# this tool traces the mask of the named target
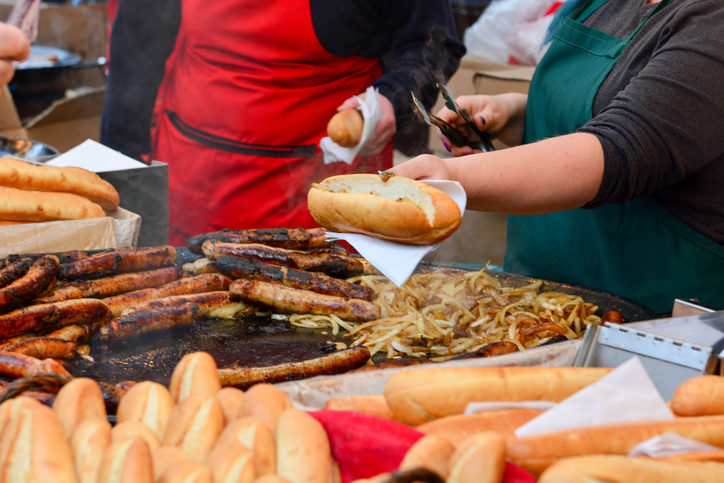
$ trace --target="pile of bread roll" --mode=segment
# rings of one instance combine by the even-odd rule
[[[115,211],[119,205],[119,195],[113,186],[94,173],[81,168],[71,167],[59,167],[41,166],[7,157],[0,159],[0,225],[9,225],[26,223],[85,219],[103,217],[106,211]]]
[[[406,370],[392,376],[386,384],[384,395],[334,398],[327,401],[326,409],[353,410],[388,418],[413,426],[427,435],[410,449],[400,469],[422,466],[440,475],[449,483],[497,483],[501,481],[506,461],[518,464],[543,483],[624,482],[651,482],[664,483],[684,481],[724,482],[724,377],[711,375],[694,378],[679,386],[669,404],[676,419],[640,421],[570,429],[517,438],[515,430],[542,412],[537,410],[513,409],[468,415],[462,413],[469,402],[545,400],[559,402],[611,371],[604,368],[486,367],[487,368]],[[633,447],[642,442],[667,432],[673,433],[718,447],[720,451],[690,453],[659,459],[644,457],[630,458],[626,456]],[[381,475],[368,481],[385,481],[390,475]]]
[[[113,428],[108,421],[101,391],[95,380],[84,378],[73,379],[60,390],[51,409],[29,398],[21,397],[0,404],[0,482],[27,483],[33,482],[94,483],[222,483],[260,482],[265,483],[330,483],[339,480],[325,430],[317,420],[303,411],[293,409],[287,395],[270,384],[260,384],[245,392],[232,388],[221,388],[215,362],[209,354],[199,352],[185,356],[175,369],[168,389],[163,385],[148,381],[137,384],[122,398],[117,413],[117,422]]]

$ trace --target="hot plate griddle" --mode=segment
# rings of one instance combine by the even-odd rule
[[[108,345],[94,340],[90,342],[92,362],[77,357],[69,363],[67,370],[76,377],[88,377],[113,384],[127,380],[139,381],[149,380],[168,385],[174,368],[184,355],[197,351],[206,351],[214,357],[219,367],[226,367],[237,362],[244,366],[266,366],[315,358],[335,351],[335,342],[351,343],[351,339],[344,336],[344,331],[335,337],[330,329],[310,329],[294,327],[286,321],[267,317],[252,316],[237,320],[206,319],[189,326],[135,337]],[[541,291],[558,291],[581,296],[587,302],[596,304],[600,309],[600,315],[612,309],[622,313],[626,321],[630,322],[654,319],[656,314],[647,308],[621,297],[577,286],[546,281]],[[448,269],[467,271],[479,270],[481,267],[448,263],[422,262],[419,269],[425,270]],[[531,283],[536,279],[515,274],[491,271],[506,285],[520,286]],[[186,263],[198,258],[182,247],[179,251],[179,264]],[[373,361],[378,362],[387,360],[385,354],[378,354]]]

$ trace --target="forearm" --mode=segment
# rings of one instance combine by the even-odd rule
[[[604,167],[603,151],[599,141],[595,136],[583,132],[557,137],[531,144],[484,154],[478,154],[443,160],[450,178],[459,181],[468,193],[468,209],[513,214],[538,214],[559,211],[581,207],[596,196],[602,179]]]

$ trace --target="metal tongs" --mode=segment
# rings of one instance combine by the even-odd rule
[[[438,82],[437,86],[445,101],[446,107],[457,114],[466,122],[474,136],[470,137],[440,118],[429,113],[412,92],[412,95],[415,111],[428,125],[438,127],[445,136],[454,144],[459,147],[468,146],[483,152],[488,152],[495,151],[488,134],[479,130],[470,116],[466,109],[459,107],[455,101],[453,96],[444,84]]]

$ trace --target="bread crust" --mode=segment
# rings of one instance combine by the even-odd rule
[[[215,449],[220,447],[231,446],[238,444],[249,450],[251,455],[254,466],[254,474],[257,476],[262,476],[276,472],[276,447],[272,431],[260,421],[252,417],[242,417],[228,424],[217,440]]]
[[[425,434],[438,436],[447,440],[456,447],[472,436],[484,432],[495,432],[504,437],[513,437],[516,429],[542,413],[542,411],[526,409],[509,409],[507,410],[493,411],[477,414],[448,416],[420,425],[416,429]]]
[[[169,387],[170,392],[174,399],[177,403],[191,394],[199,394],[209,397],[214,397],[221,389],[221,385],[217,370],[217,366],[212,356],[205,352],[194,352],[184,356],[174,369],[171,379]]]
[[[0,220],[24,222],[43,222],[63,220],[74,220],[104,217],[105,213],[100,206],[83,197],[69,193],[26,191],[0,186]]]
[[[275,439],[277,443],[277,474],[293,483],[329,483],[332,473],[332,462],[330,444],[326,432],[321,424],[314,418],[305,412],[295,409],[288,409],[280,416],[275,435]]]
[[[138,437],[113,443],[105,450],[99,473],[98,483],[153,483],[153,473],[151,452],[146,442],[143,438]]]
[[[175,446],[162,446],[152,452],[152,458],[154,477],[154,481],[158,480],[163,472],[170,466],[180,461],[188,459],[188,457],[184,451],[179,447]]]
[[[164,385],[149,381],[144,381],[134,385],[122,398],[116,411],[118,424],[131,421],[141,422],[150,428],[160,440],[163,437],[168,419],[175,406],[174,400],[168,389]]]
[[[188,459],[177,462],[166,469],[158,478],[157,483],[214,483],[214,481],[211,470],[204,465],[194,460]]]
[[[491,401],[521,401],[538,400],[558,402],[609,373],[611,369],[595,368],[552,367],[480,367],[476,368],[409,369],[393,375],[385,384],[384,395],[397,420],[412,425],[417,425],[446,416],[463,413],[468,402]]]
[[[362,114],[356,109],[344,109],[333,116],[328,123],[327,128],[327,133],[334,142],[343,147],[352,147],[360,143],[364,125],[364,120]]]
[[[106,418],[98,418],[94,419],[88,419],[79,424],[73,434],[70,440],[70,445],[76,470],[80,483],[96,483],[103,457],[105,451],[111,443],[111,425]]]
[[[0,158],[0,185],[27,191],[54,192],[71,193],[85,198],[99,205],[106,211],[115,211],[119,205],[119,196],[117,190],[109,183],[93,172],[77,167],[63,167],[39,166],[10,158]]]
[[[169,418],[162,443],[165,446],[179,446],[193,459],[202,463],[214,446],[225,425],[223,412],[219,403],[214,397],[210,397],[199,394],[191,394],[176,405]]]
[[[65,431],[67,437],[70,438],[75,430],[83,421],[88,419],[105,418],[107,417],[103,395],[99,385],[95,380],[88,378],[75,378],[60,389],[53,404],[53,409],[56,413]]]
[[[215,483],[250,483],[254,481],[256,477],[256,472],[253,457],[250,451],[239,443],[232,443],[218,446],[209,454],[206,464],[212,471]]]
[[[461,212],[456,203],[445,193],[433,187],[408,178],[394,176],[384,183],[378,174],[355,174],[330,177],[312,187],[308,194],[308,208],[315,221],[328,230],[340,232],[358,233],[392,241],[422,245],[438,243],[451,235],[461,224]]]
[[[291,401],[288,395],[271,384],[265,383],[261,383],[253,386],[245,392],[244,398],[239,409],[238,418],[247,417],[253,417],[257,419],[267,426],[273,433],[276,429],[277,423],[280,416],[285,410],[292,407]]]
[[[717,415],[724,415],[724,377],[715,375],[703,375],[689,380],[678,386],[673,395],[671,401],[671,408],[674,413],[679,416],[694,416]]]
[[[404,471],[413,470],[419,468],[425,468],[435,473],[444,479],[447,479],[449,460],[455,451],[455,447],[447,440],[433,435],[427,435],[417,441],[407,452],[400,465],[398,471]]]
[[[229,424],[238,418],[241,407],[245,394],[242,390],[232,387],[224,387],[215,396],[220,403],[228,426]]]
[[[332,410],[353,411],[393,420],[395,416],[383,395],[362,395],[358,396],[335,397],[328,399],[325,403],[325,410]]]
[[[471,437],[462,443],[450,458],[446,483],[497,483],[502,481],[505,469],[506,451],[504,438],[497,433],[491,432],[484,432]]]
[[[111,431],[111,441],[112,443],[134,438],[139,437],[144,439],[152,452],[160,447],[160,442],[158,436],[147,426],[143,423],[138,421],[127,421],[125,422],[116,424]]]

